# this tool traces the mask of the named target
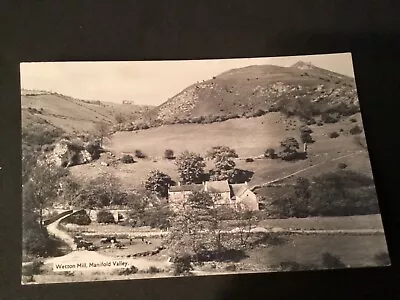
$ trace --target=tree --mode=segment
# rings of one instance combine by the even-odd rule
[[[100,139],[100,146],[103,147],[103,143],[105,138],[107,138],[111,135],[110,132],[110,127],[107,123],[103,122],[96,124],[94,130],[94,135],[98,138]]]
[[[42,163],[35,166],[27,183],[25,188],[25,192],[30,195],[33,207],[38,210],[39,222],[40,225],[43,229],[43,217],[44,209],[53,203],[57,195],[58,190],[59,186],[59,182],[60,178],[65,176],[68,172],[49,165]]]
[[[179,175],[183,183],[188,184],[199,182],[203,178],[204,174],[205,163],[203,157],[193,152],[183,151],[174,163],[177,165]]]
[[[213,215],[214,201],[208,193],[204,192],[195,192],[189,196],[183,207],[171,221],[171,229],[168,241],[171,254],[176,257],[181,257],[187,255],[199,255],[202,250],[207,249],[207,245],[209,246],[210,231],[216,229],[215,220]]]
[[[78,207],[90,210],[96,208],[103,208],[104,206],[125,204],[127,201],[127,197],[126,193],[122,192],[121,185],[118,179],[110,174],[105,173],[92,180],[88,183],[81,189],[79,198],[75,199],[73,204]]]
[[[121,162],[126,164],[130,164],[135,162],[133,156],[128,154],[124,154],[121,158]]]
[[[102,209],[97,214],[97,222],[100,223],[107,223],[105,224],[111,223],[115,223],[115,220],[113,215],[110,211]]]
[[[268,158],[274,159],[276,156],[275,150],[273,148],[269,148],[265,150],[264,155],[267,159]]]
[[[335,131],[330,133],[327,135],[331,138],[335,138],[339,137],[339,134]]]
[[[303,143],[313,143],[314,141],[310,133],[302,132],[301,131],[300,138]]]
[[[280,142],[281,149],[279,153],[279,157],[283,160],[292,160],[298,157],[299,152],[298,154],[299,145],[298,141],[293,137],[289,137]]]
[[[238,156],[235,150],[230,148],[226,146],[214,146],[211,150],[207,151],[206,157],[214,160],[215,167],[212,176],[212,180],[233,180],[235,175],[235,167],[236,165],[233,159],[238,157]]]
[[[174,151],[170,149],[166,149],[164,153],[164,157],[167,159],[172,159],[176,158],[174,156]]]
[[[221,180],[228,180],[230,181],[234,179],[236,173],[235,171],[235,167],[236,165],[234,161],[228,157],[221,156],[217,156],[214,161],[215,163],[215,167],[212,174],[211,179],[216,181]]]
[[[22,243],[23,251],[32,254],[43,255],[46,251],[48,240],[48,235],[46,229],[41,226],[39,222],[39,216],[36,210],[35,203],[33,199],[33,194],[32,190],[34,189],[32,182],[28,182],[23,185],[23,212],[23,219],[22,226],[23,230],[22,235],[23,238]]]
[[[238,158],[238,155],[235,150],[230,148],[226,146],[215,146],[210,149],[212,150],[207,151],[206,156],[206,157],[210,159],[214,159],[222,157],[229,158]]]
[[[136,149],[138,150],[135,150],[135,156],[138,158],[146,158],[146,154],[145,154],[140,150]]]
[[[146,190],[151,191],[162,197],[167,197],[168,195],[168,191],[169,187],[173,184],[173,182],[170,176],[158,170],[154,170],[152,171],[151,171],[146,180],[145,185]]]
[[[311,135],[311,134],[313,131],[307,126],[304,125],[299,128],[300,134],[300,138],[303,143],[313,143],[314,141]]]

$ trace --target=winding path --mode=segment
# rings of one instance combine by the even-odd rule
[[[77,211],[75,211],[58,219],[52,223],[48,225],[47,224],[47,229],[48,233],[63,241],[72,249],[76,249],[76,244],[75,246],[74,240],[69,234],[62,230],[58,228],[60,221],[70,216],[76,212]]]

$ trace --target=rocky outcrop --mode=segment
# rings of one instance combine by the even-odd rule
[[[57,166],[64,167],[68,167],[76,165],[85,164],[91,162],[93,159],[92,154],[84,147],[88,146],[81,141],[71,141],[64,139],[56,144],[52,152],[47,156],[47,160]]]

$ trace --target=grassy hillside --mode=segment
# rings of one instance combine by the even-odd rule
[[[175,124],[131,132],[116,132],[106,144],[109,149],[119,158],[123,152],[132,153],[137,149],[144,152],[148,157],[147,159],[139,159],[135,164],[119,164],[107,167],[101,166],[99,162],[87,165],[82,165],[71,168],[73,173],[81,178],[92,178],[103,172],[108,172],[120,178],[127,187],[139,186],[152,169],[158,169],[170,175],[174,180],[178,180],[178,176],[174,162],[163,158],[165,149],[170,148],[177,154],[185,150],[193,151],[204,155],[212,146],[225,145],[235,149],[240,157],[236,161],[237,168],[254,172],[249,183],[251,185],[261,184],[302,170],[298,176],[311,177],[333,170],[337,170],[339,162],[344,162],[348,165],[348,169],[357,171],[372,176],[368,154],[363,148],[354,141],[354,136],[348,133],[355,123],[351,122],[348,118],[333,124],[326,124],[322,126],[314,125],[310,126],[314,132],[312,135],[316,142],[309,145],[308,151],[309,159],[292,162],[285,162],[281,160],[257,159],[251,163],[245,162],[244,158],[262,156],[266,148],[278,146],[280,141],[286,137],[293,136],[299,141],[299,127],[301,123],[297,118],[286,119],[281,113],[272,113],[256,118],[228,120],[224,122],[209,124]],[[327,134],[332,131],[340,132],[340,137],[332,139]],[[357,123],[362,126],[359,114],[350,118],[357,118]],[[212,168],[212,163],[208,162],[207,169]],[[297,177],[287,179],[288,183]],[[262,193],[262,188],[257,192]],[[268,189],[269,194],[272,189]]]
[[[314,114],[333,110],[340,105],[342,109],[358,110],[358,99],[354,79],[349,77],[300,62],[290,67],[282,67],[270,65],[259,65],[230,70],[208,80],[193,84],[144,116],[142,120],[154,124],[185,123],[209,123],[213,118],[220,117],[228,119],[246,116],[261,115],[269,111],[278,111],[310,117]]]
[[[56,93],[45,92],[27,91],[23,90],[21,95],[22,123],[22,127],[28,127],[39,120],[45,121],[49,124],[53,126],[61,129],[68,133],[74,132],[91,131],[96,123],[104,122],[109,123],[116,123],[117,115],[125,119],[129,119],[133,120],[149,109],[147,106],[140,106],[129,104],[124,104],[108,103],[97,101],[86,101],[73,98]]]

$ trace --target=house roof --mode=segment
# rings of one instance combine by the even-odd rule
[[[183,185],[171,186],[169,189],[170,192],[183,192],[185,191],[198,192],[202,191],[204,187],[202,184],[192,184],[190,185]]]
[[[243,194],[248,188],[247,184],[231,184],[231,185],[233,196],[239,196]]]
[[[229,185],[227,181],[208,181],[207,183],[206,181],[206,186],[207,192],[213,193],[217,193],[230,192],[230,190]]]

